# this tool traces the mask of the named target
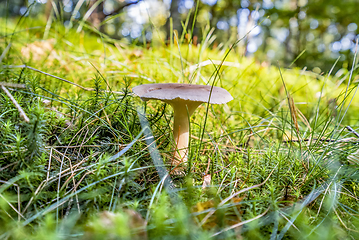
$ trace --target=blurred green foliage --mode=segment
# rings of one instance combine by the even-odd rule
[[[5,0],[0,3],[0,17],[23,15],[41,18],[52,16],[66,25],[76,25],[77,29],[89,28],[93,31],[100,31],[113,38],[124,38],[141,45],[153,41],[163,41],[163,37],[167,36],[167,42],[173,29],[178,32],[178,38],[184,36],[195,43],[200,43],[207,35],[206,26],[214,27],[213,40],[209,43],[211,47],[225,48],[244,37],[239,44],[243,48],[240,54],[245,55],[254,55],[257,59],[274,63],[278,61],[281,66],[296,66],[320,72],[327,72],[333,66],[333,62],[339,58],[335,71],[351,68],[356,39],[358,38],[358,30],[359,16],[356,9],[359,4],[357,0],[345,0],[341,1],[331,0],[233,0],[229,1],[225,0],[176,0],[168,1],[152,0],[140,1],[94,0],[88,1],[68,0],[64,1],[18,0]]]

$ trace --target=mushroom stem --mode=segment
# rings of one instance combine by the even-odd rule
[[[190,125],[189,119],[192,114],[201,103],[202,102],[193,102],[181,100],[177,101],[173,101],[170,103],[174,110],[174,119],[173,134],[176,146],[175,149],[174,158],[172,161],[172,165],[177,165],[182,162],[186,162],[187,160],[188,149],[189,137],[189,123]]]

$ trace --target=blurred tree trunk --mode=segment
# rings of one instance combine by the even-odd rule
[[[211,17],[210,22],[210,27],[216,27],[216,25],[218,21],[218,19],[217,14],[221,14],[222,13],[217,10],[216,10],[218,2],[218,0],[215,4],[210,7],[210,11],[209,12]]]
[[[60,18],[60,13],[63,11],[59,11],[60,7],[60,3],[59,0],[49,0],[46,2],[45,11],[45,15],[47,20],[49,19],[50,15],[53,11],[54,5],[56,8],[55,10],[54,8],[55,16],[56,18]]]
[[[299,17],[299,16],[301,9],[299,5],[299,0],[297,0],[296,3],[296,9],[295,13],[297,17],[298,28],[298,32],[296,37],[297,41],[297,46],[292,52],[295,57],[302,51],[301,38],[302,32],[301,21]],[[290,29],[290,27],[287,28]]]
[[[91,24],[92,26],[101,31],[103,29],[100,29],[101,25],[101,23],[106,17],[105,13],[103,11],[103,6],[104,2],[101,2],[91,14],[88,20]],[[95,3],[96,5],[97,0],[91,0],[89,6],[88,4],[88,9],[90,9]]]

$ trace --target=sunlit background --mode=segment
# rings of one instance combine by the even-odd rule
[[[288,66],[295,61],[293,66],[306,67],[317,72],[328,71],[338,58],[337,69],[351,65],[351,60],[355,51],[358,32],[359,15],[357,12],[359,1],[355,0],[348,1],[324,0],[309,1],[305,0],[235,0],[231,1],[221,0],[136,0],[60,0],[56,1],[44,0],[9,0],[1,2],[2,16],[11,15],[36,16],[56,19],[62,21],[65,26],[72,24],[80,32],[84,27],[98,30],[112,38],[126,40],[133,44],[156,43],[167,44],[172,29],[176,29],[177,37],[182,37],[184,27],[187,33],[193,34],[183,35],[195,44],[201,43],[206,37],[210,38],[210,46],[214,48],[227,48],[237,41],[243,50],[243,55],[256,57],[261,61],[278,62],[283,66]]]

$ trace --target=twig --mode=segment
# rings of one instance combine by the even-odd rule
[[[30,122],[30,121],[26,114],[18,103],[12,95],[5,86],[1,85],[0,85],[2,89],[10,99],[15,106],[19,112],[20,113],[20,117],[23,118],[24,121],[28,123]]]

